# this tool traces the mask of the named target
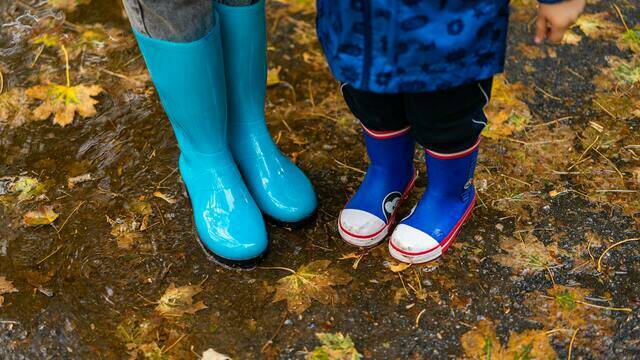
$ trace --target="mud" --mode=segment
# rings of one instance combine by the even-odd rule
[[[546,325],[532,319],[532,310],[523,304],[533,291],[548,289],[553,283],[545,270],[521,276],[491,259],[501,252],[500,237],[528,233],[569,252],[584,242],[585,233],[592,232],[612,242],[639,236],[638,221],[612,206],[595,203],[571,192],[550,199],[529,219],[480,205],[446,258],[436,263],[392,274],[384,245],[367,253],[353,270],[353,259],[340,260],[341,256],[358,250],[343,244],[335,228],[336,215],[359,183],[366,162],[356,120],[349,115],[325,66],[304,61],[303,53],[320,54],[316,42],[304,47],[290,39],[297,35],[292,22],[275,17],[282,4],[270,4],[270,68],[281,66],[280,78],[285,82],[269,89],[267,109],[270,129],[282,148],[309,175],[317,190],[321,205],[315,220],[304,228],[295,230],[269,225],[272,247],[262,266],[296,268],[314,260],[327,259],[354,278],[350,285],[337,287],[340,303],[324,305],[315,303],[300,316],[287,313],[285,303],[272,303],[272,286],[287,273],[272,268],[243,272],[225,270],[207,260],[196,242],[188,200],[176,168],[178,151],[171,129],[152,87],[127,89],[123,80],[98,69],[125,74],[143,68],[135,47],[108,57],[86,56],[80,70],[76,61],[72,67],[75,81],[99,82],[107,91],[99,96],[98,115],[63,128],[44,121],[0,128],[0,176],[31,175],[47,185],[44,199],[0,205],[0,251],[0,274],[11,280],[19,292],[7,294],[0,310],[0,359],[64,358],[126,358],[128,350],[119,330],[155,318],[154,303],[169,285],[202,284],[204,291],[196,297],[209,308],[174,320],[161,320],[155,339],[166,346],[172,344],[170,329],[185,335],[167,354],[179,358],[195,358],[209,347],[238,359],[301,358],[318,344],[316,332],[341,332],[349,335],[366,359],[439,359],[463,357],[460,337],[483,318],[492,318],[503,341],[513,332],[542,328]],[[605,260],[607,271],[600,273],[594,270],[571,272],[578,264],[568,256],[552,272],[555,283],[592,289],[591,297],[609,300],[597,304],[632,308],[632,312],[601,311],[615,323],[597,347],[586,340],[573,349],[573,358],[633,359],[640,350],[640,281],[638,245],[631,243],[612,251]],[[537,71],[528,74],[519,54],[511,49],[506,72],[510,80],[533,84],[571,102],[559,102],[538,93],[527,102],[534,114],[547,121],[571,114],[570,127],[585,128],[594,115],[591,105],[593,85],[564,70],[569,67],[590,80],[606,62],[604,56],[621,52],[613,45],[591,43],[579,47],[559,49],[557,58],[536,60]],[[45,75],[61,82],[55,53],[46,49],[33,67],[34,49],[12,22],[27,11],[23,5],[0,3],[0,18],[5,25],[0,32],[0,64],[7,88],[34,86]],[[109,220],[132,218],[136,200],[151,204],[152,215],[141,240],[129,249],[118,248]],[[98,22],[130,31],[119,5],[107,0],[94,0],[66,18],[73,24]],[[54,206],[61,215],[54,226],[24,227],[21,214],[43,201]],[[417,276],[430,296],[422,301],[411,292],[393,301],[408,280]],[[510,44],[530,43],[527,25],[516,21],[511,27]],[[570,336],[552,336],[552,343],[559,358],[566,358]],[[68,178],[90,172],[93,180],[68,188]],[[156,190],[175,197],[175,205],[153,196]],[[292,14],[293,20],[313,22],[312,14]],[[625,8],[628,19],[638,19],[639,11]],[[637,132],[637,119],[627,122]],[[422,177],[418,191],[427,184]],[[592,250],[599,256],[604,247]]]

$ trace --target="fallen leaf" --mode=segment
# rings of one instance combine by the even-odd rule
[[[0,276],[0,307],[2,307],[4,300],[3,294],[18,292],[18,289],[13,285],[12,281],[7,280],[4,276]]]
[[[47,85],[40,85],[32,87],[26,90],[26,94],[30,97],[43,101],[33,112],[34,119],[43,120],[49,118],[53,113],[54,117],[53,122],[63,127],[72,123],[76,112],[82,117],[87,117],[94,116],[97,112],[94,105],[99,102],[92,98],[104,91],[99,85],[85,85],[69,86],[53,84]]]
[[[519,98],[531,92],[520,83],[509,84],[505,76],[501,74],[494,77],[492,92],[491,101],[485,109],[485,113],[490,120],[485,128],[483,132],[484,136],[495,139],[511,136],[512,133],[523,130],[532,117],[531,113],[527,104]]]
[[[196,312],[208,308],[202,301],[200,301],[194,304],[193,297],[202,291],[202,287],[199,285],[189,285],[180,287],[176,287],[172,282],[160,299],[158,304],[155,309],[160,315],[168,318],[173,317],[179,317],[185,314],[195,314]]]
[[[203,352],[201,360],[230,360],[232,359],[228,356],[220,353],[211,348],[210,348]]]
[[[629,29],[624,32],[622,36],[620,36],[617,42],[617,45],[620,50],[629,50],[636,54],[640,53],[640,25],[637,25],[635,28]]]
[[[28,226],[34,226],[51,224],[53,222],[58,218],[59,214],[53,210],[53,206],[45,205],[46,206],[41,206],[36,210],[27,212],[23,218],[24,224]]]
[[[279,75],[282,69],[279,65],[278,67],[274,68],[268,70],[267,79],[267,86],[273,86],[279,84],[281,81]]]
[[[540,46],[529,45],[524,43],[520,43],[517,47],[516,49],[524,56],[529,59],[537,59],[546,57],[545,53]]]
[[[349,275],[336,268],[328,268],[331,263],[329,260],[318,260],[302,266],[293,274],[280,279],[275,287],[276,291],[272,302],[286,301],[288,310],[295,314],[301,314],[311,305],[314,300],[324,304],[333,304],[338,302],[338,295],[333,286],[348,284],[353,279]]]
[[[140,227],[140,223],[134,220],[126,221],[118,219],[114,221],[109,219],[107,221],[112,225],[111,235],[115,237],[117,244],[118,248],[125,249],[131,248],[134,244],[138,243],[143,236],[139,231]]]
[[[306,359],[309,360],[356,360],[364,358],[357,350],[350,336],[345,336],[341,333],[316,333],[316,336],[322,344],[321,346],[317,347],[311,352],[307,354]]]
[[[570,30],[569,30],[567,31],[566,31],[563,37],[562,42],[563,44],[572,45],[576,45],[581,42],[582,38],[583,37]]]
[[[576,340],[576,344],[590,344],[590,349],[602,351],[606,351],[607,347],[605,339],[612,334],[616,321],[605,313],[603,309],[598,309],[588,306],[585,298],[592,292],[588,289],[573,287],[568,287],[560,285],[555,285],[545,293],[538,291],[533,292],[526,298],[524,303],[535,315],[530,319],[543,325],[548,330],[559,328],[575,330],[579,329],[590,336],[584,336]]]
[[[622,29],[619,25],[608,20],[609,14],[606,12],[583,14],[576,20],[575,25],[587,36],[594,39],[601,39],[616,38],[622,31]]]
[[[176,202],[176,200],[172,197],[161,192],[157,191],[153,193],[154,196],[163,200],[170,204],[175,204]]]
[[[389,269],[394,273],[401,272],[410,267],[412,265],[409,263],[400,262],[398,263],[397,263],[389,265]]]
[[[47,3],[51,6],[55,8],[63,10],[67,12],[72,12],[76,10],[78,6],[83,5],[89,4],[91,0],[48,0]]]
[[[550,343],[549,338],[545,331],[539,330],[527,330],[521,333],[510,333],[509,339],[506,346],[502,346],[496,334],[493,323],[489,320],[482,320],[477,324],[475,328],[464,334],[461,339],[461,343],[467,358],[478,359],[507,360],[515,360],[534,359],[547,360],[556,359],[557,355]]]
[[[19,88],[13,88],[1,94],[0,95],[0,130],[4,125],[8,125],[10,128],[14,128],[24,124],[29,120],[30,116],[28,105],[28,99],[23,89]]]
[[[19,202],[30,200],[41,195],[45,190],[45,185],[41,183],[36,179],[28,176],[22,176],[18,177],[8,177],[0,178],[0,184],[6,181],[6,185],[2,186],[0,185],[0,198],[4,201],[12,201],[16,200]]]
[[[518,273],[524,275],[545,270],[560,263],[556,258],[558,250],[556,245],[546,246],[533,235],[529,235],[523,241],[511,238],[503,238],[500,243],[500,248],[506,251],[506,254],[500,254],[492,256],[495,261],[504,266],[512,268]]]
[[[85,173],[87,174],[84,174],[68,178],[67,182],[67,186],[71,189],[75,187],[75,185],[92,180],[91,174],[89,173]]]

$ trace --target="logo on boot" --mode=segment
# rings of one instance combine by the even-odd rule
[[[388,221],[390,216],[392,215],[398,205],[399,202],[402,196],[403,195],[399,192],[392,192],[387,195],[384,199],[382,204],[383,204],[382,208],[385,215],[386,220]]]

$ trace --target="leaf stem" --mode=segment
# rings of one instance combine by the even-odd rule
[[[61,48],[64,54],[65,58],[65,62],[66,82],[66,86],[69,87],[70,87],[70,71],[69,62],[68,53],[65,46],[61,44]]]

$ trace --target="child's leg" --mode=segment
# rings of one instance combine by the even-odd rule
[[[405,95],[405,107],[414,137],[425,149],[425,157],[427,165],[428,185],[421,199],[409,216],[402,220],[392,235],[389,246],[392,256],[402,261],[414,263],[421,263],[433,260],[442,255],[455,239],[463,224],[470,215],[475,203],[475,190],[472,181],[476,163],[480,134],[487,121],[482,109],[489,102],[491,79],[477,83],[469,84],[441,92]]]
[[[339,231],[344,240],[356,246],[373,246],[385,238],[394,219],[398,204],[412,187],[414,178],[414,168],[413,164],[414,142],[409,132],[410,128],[404,113],[402,95],[388,94],[377,94],[358,90],[346,84],[342,89],[345,100],[356,117],[361,121],[370,164],[362,184],[341,213],[339,219]]]

